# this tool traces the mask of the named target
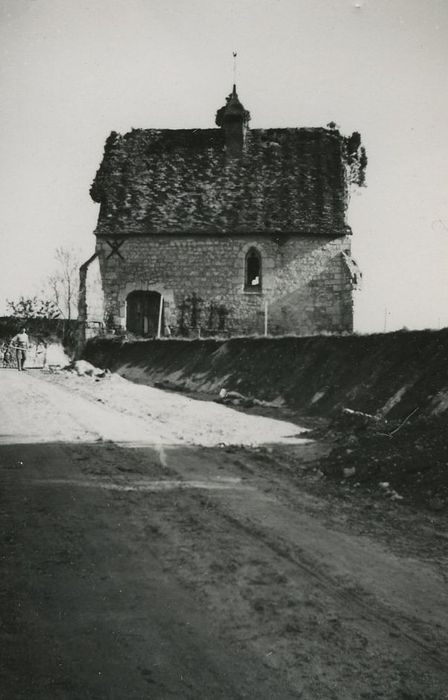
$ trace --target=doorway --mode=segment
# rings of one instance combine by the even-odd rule
[[[133,291],[127,296],[126,303],[126,326],[127,330],[138,336],[149,337],[156,337],[158,329],[161,299],[160,293],[152,291]],[[161,334],[163,329],[163,319],[162,317],[161,330]]]

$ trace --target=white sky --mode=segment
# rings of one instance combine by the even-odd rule
[[[93,232],[98,211],[88,192],[102,155],[104,142],[111,130],[124,132],[132,128],[213,128],[216,109],[222,105],[232,86],[232,50],[238,49],[238,91],[244,106],[252,112],[251,127],[324,126],[333,119],[345,134],[360,130],[368,154],[367,188],[358,190],[351,202],[349,220],[353,228],[353,252],[364,274],[363,290],[356,295],[355,325],[358,331],[383,330],[387,308],[387,329],[448,326],[448,2],[444,0],[0,0],[0,243],[0,312],[5,310],[4,300],[39,291],[41,280],[54,268],[53,252],[58,245],[76,245],[86,259],[94,250]]]

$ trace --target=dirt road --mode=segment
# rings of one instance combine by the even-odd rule
[[[448,696],[448,593],[446,585],[446,523],[401,509],[399,521],[366,502],[353,509],[322,490],[317,494],[306,487],[303,468],[320,450],[295,423],[243,413],[218,405],[129,383],[117,377],[101,381],[69,375],[46,376],[36,371],[23,374],[1,371],[0,508],[2,549],[0,650],[1,696],[4,700],[169,699],[262,698],[447,700]]]

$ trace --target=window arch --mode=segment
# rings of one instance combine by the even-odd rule
[[[250,291],[261,291],[262,285],[262,261],[260,252],[252,246],[248,251],[245,258],[245,290]]]

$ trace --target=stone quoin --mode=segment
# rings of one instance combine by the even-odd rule
[[[305,335],[353,331],[353,291],[361,276],[350,254],[351,231],[345,220],[351,187],[364,185],[366,158],[358,132],[344,138],[332,122],[327,128],[289,128],[249,129],[250,114],[240,102],[235,87],[216,116],[217,128],[180,130],[136,129],[122,136],[113,131],[107,140],[102,161],[91,188],[91,197],[100,204],[94,255],[81,266],[79,319],[83,339],[105,332],[126,333],[139,337],[255,334],[260,333]]]

